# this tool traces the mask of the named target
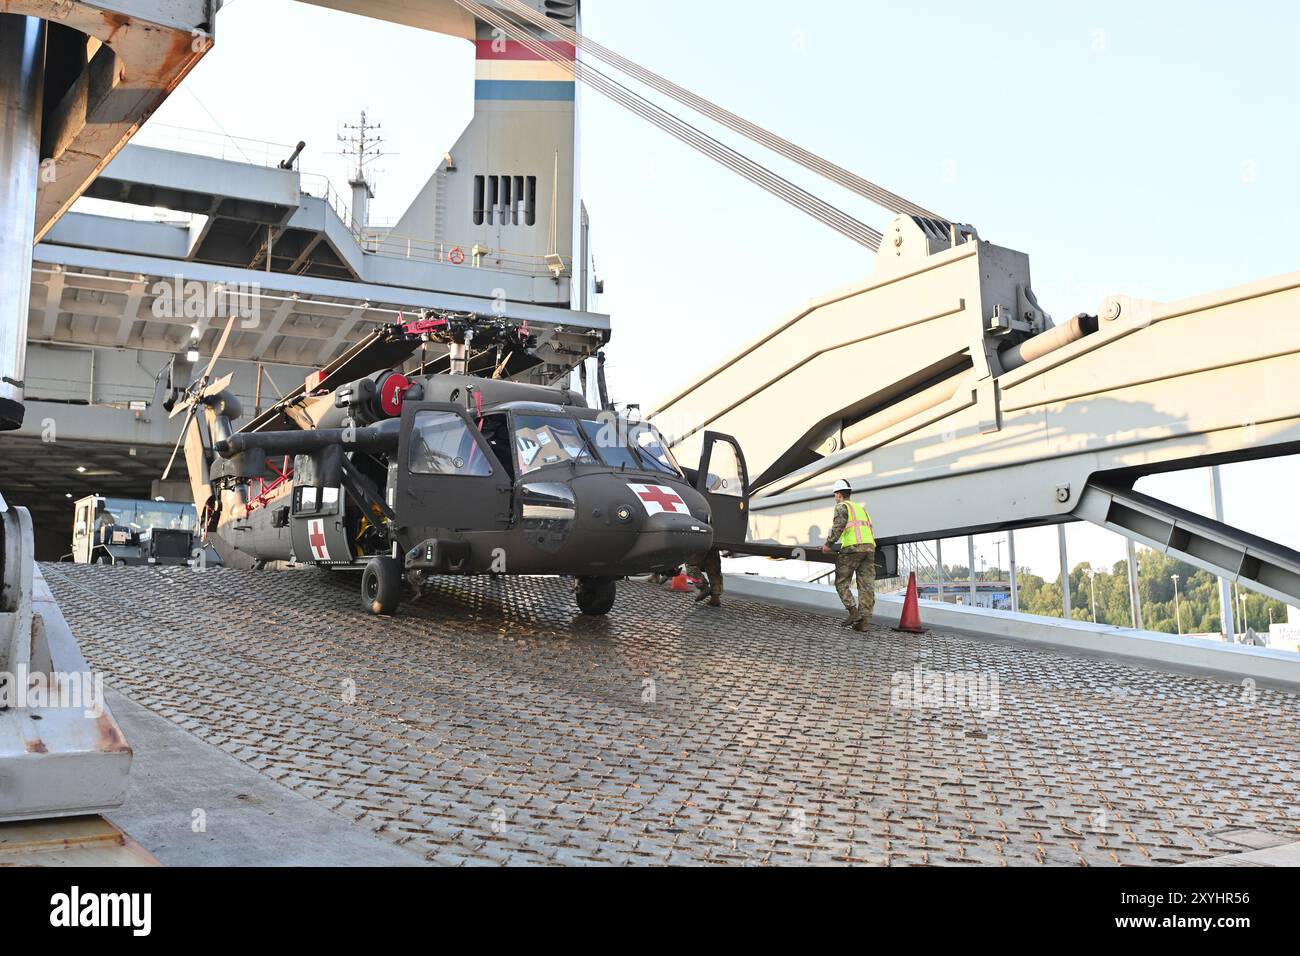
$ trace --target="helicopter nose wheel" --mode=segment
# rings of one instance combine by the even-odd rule
[[[617,595],[616,580],[606,578],[584,578],[579,580],[576,595],[577,603],[582,614],[589,616],[602,616],[608,614],[614,606]]]
[[[368,563],[363,574],[362,583],[362,591],[363,603],[368,612],[376,616],[390,616],[395,614],[400,604],[403,574],[400,563],[391,557],[376,557]]]

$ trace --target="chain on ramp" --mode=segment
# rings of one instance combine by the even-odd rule
[[[397,619],[372,619],[362,614],[352,578],[322,579],[313,571],[281,573],[129,569],[54,564],[44,571],[95,664],[129,697],[301,794],[438,863],[1043,864],[1068,865],[1171,864],[1199,861],[1238,850],[1224,834],[1245,829],[1293,837],[1300,823],[1300,703],[1295,695],[938,631],[918,640],[878,628],[863,636],[836,630],[831,619],[734,600],[719,613],[649,585],[624,584],[609,621],[577,621],[567,585],[551,579],[448,579]],[[932,707],[905,700],[915,679],[997,677],[996,695],[973,706]]]

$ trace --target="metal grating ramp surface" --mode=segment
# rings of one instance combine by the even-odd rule
[[[393,621],[364,617],[350,579],[332,583],[313,572],[279,573],[98,568],[63,564],[43,569],[89,660],[129,697],[299,793],[437,863],[618,864],[768,863],[1141,865],[1197,862],[1241,849],[1221,835],[1248,828],[1294,841],[1300,833],[1300,697],[1198,676],[1171,675],[1126,663],[934,632],[918,639],[882,630],[863,635],[836,630],[831,619],[736,600],[717,612],[663,589],[625,583],[609,621],[577,621],[566,585],[556,580],[453,580]],[[905,709],[898,694],[920,674],[998,676],[997,707]]]

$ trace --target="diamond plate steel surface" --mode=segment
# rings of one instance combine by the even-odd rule
[[[273,573],[103,568],[60,564],[43,569],[90,661],[131,698],[283,784],[439,864],[875,864],[1149,865],[1194,862],[1238,849],[1221,835],[1246,828],[1300,840],[1300,697],[1200,676],[1173,675],[1127,663],[934,631],[919,639],[880,629],[863,634],[836,629],[834,620],[737,600],[718,611],[651,585],[624,584],[609,620],[580,619],[567,584],[552,579],[449,579],[393,620],[364,615],[353,578],[330,579],[314,571]]]

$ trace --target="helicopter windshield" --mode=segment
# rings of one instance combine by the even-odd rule
[[[641,423],[631,426],[628,436],[647,468],[680,477],[681,473],[679,466],[656,429],[647,424]]]
[[[652,426],[643,423],[631,424],[626,420],[604,415],[598,420],[582,420],[582,428],[605,465],[616,468],[658,472],[680,478],[681,473],[658,433]]]
[[[593,464],[597,463],[575,421],[559,416],[516,414],[514,420],[518,473],[522,476],[552,465],[568,463],[583,464]]]

